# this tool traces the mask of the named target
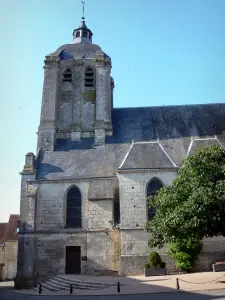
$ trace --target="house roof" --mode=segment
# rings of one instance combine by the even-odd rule
[[[20,216],[16,214],[11,214],[9,218],[9,222],[7,223],[5,235],[5,240],[8,241],[13,240],[17,240],[18,238],[17,230],[19,219],[20,221]]]
[[[113,136],[107,136],[105,145],[95,147],[93,138],[82,139],[80,142],[73,142],[69,140],[56,140],[55,152],[40,152],[37,162],[37,166],[36,179],[72,179],[116,176],[117,169],[119,169],[122,164],[124,168],[157,168],[161,169],[179,166],[182,161],[187,155],[191,155],[196,147],[207,145],[210,139],[220,145],[224,147],[225,143],[225,104],[219,104],[189,105],[171,106],[128,108],[116,108],[112,110],[112,114]]]

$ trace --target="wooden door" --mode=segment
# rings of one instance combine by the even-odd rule
[[[81,247],[79,246],[67,246],[66,249],[66,268],[65,273],[68,274],[80,274],[81,270]]]

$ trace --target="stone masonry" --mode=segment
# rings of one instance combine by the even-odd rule
[[[148,235],[144,230],[149,214],[146,199],[148,187],[151,182],[170,185],[176,176],[183,159],[201,147],[214,144],[225,147],[225,104],[155,107],[113,108],[113,95],[114,81],[111,77],[112,60],[98,45],[92,44],[92,33],[82,17],[81,25],[73,31],[73,43],[64,45],[46,57],[44,67],[44,82],[41,113],[36,154],[27,153],[24,167],[21,173],[20,224],[18,239],[18,256],[16,286],[21,288],[34,285],[49,277],[64,273],[99,274],[112,274],[116,272],[122,275],[133,275],[142,274],[150,250],[148,246]],[[225,255],[225,245],[224,238],[205,239],[203,250],[194,270],[211,270],[211,264]],[[176,272],[175,263],[168,257],[167,246],[158,251],[167,264],[169,272]]]

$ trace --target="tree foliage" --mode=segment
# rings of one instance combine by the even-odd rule
[[[169,247],[169,255],[176,261],[176,265],[178,269],[185,270],[190,270],[193,266],[196,260],[198,255],[201,251],[203,245],[202,241],[201,241],[197,239],[196,239],[185,238],[177,240],[175,243],[171,243]]]
[[[150,198],[150,205],[157,208],[156,214],[152,220],[147,223],[146,229],[150,234],[149,247],[162,247],[166,243],[170,243],[175,242],[180,239],[187,238],[200,240],[204,237],[209,237],[221,235],[225,237],[225,150],[218,146],[210,146],[196,151],[194,155],[186,158],[179,169],[178,176],[174,180],[171,186],[165,186],[159,190],[158,195],[154,198]]]

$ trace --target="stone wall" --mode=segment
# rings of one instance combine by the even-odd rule
[[[36,268],[37,276],[40,281],[41,279],[59,274],[65,274],[65,268],[66,246],[81,246],[81,256],[87,256],[87,245],[86,238],[87,234],[84,232],[70,232],[60,234],[58,233],[44,234],[38,234],[37,237],[36,252],[37,250]],[[86,262],[81,261],[81,272],[85,274],[86,266]]]
[[[77,131],[94,131],[95,114],[96,92],[95,87],[91,88],[86,88],[84,85],[84,76],[87,66],[91,66],[95,72],[95,65],[94,61],[89,60],[88,62],[81,62],[69,60],[60,61],[59,78],[60,78],[59,85],[59,95],[57,103],[57,117],[56,121],[59,131],[69,131],[72,127],[72,130]],[[63,82],[63,73],[66,69],[70,69],[72,73],[72,82]]]
[[[121,231],[121,240],[123,244],[126,244],[126,247],[123,247],[123,253],[121,253],[120,262],[120,266],[119,273],[122,275],[139,275],[143,274],[144,266],[147,262],[149,251],[156,251],[161,255],[162,261],[166,261],[166,266],[170,274],[180,272],[176,267],[175,261],[168,255],[168,248],[167,244],[163,249],[149,249],[147,245],[148,234],[142,230],[128,231]],[[215,237],[213,238],[208,238],[203,240],[203,248],[192,270],[194,272],[212,271],[212,264],[219,260],[224,260],[225,256],[225,237]]]
[[[203,240],[203,249],[196,262],[196,264],[193,269],[195,271],[208,271],[212,270],[212,264],[219,260],[225,260],[225,238],[223,237],[214,237],[212,238],[208,238]]]
[[[147,172],[119,173],[120,191],[121,228],[121,252],[119,273],[123,275],[134,275],[143,274],[144,265],[147,261],[148,253],[152,250],[156,250],[165,262],[170,273],[177,272],[174,260],[168,256],[168,245],[161,249],[150,249],[147,244],[148,240],[148,233],[144,231],[144,227],[147,220],[147,206],[145,201],[146,197],[146,188],[148,183],[151,178],[156,177],[160,179],[165,184],[171,185],[172,181],[176,176],[176,172],[165,172],[145,171]],[[225,255],[225,238],[221,237],[216,237],[218,238],[204,239],[204,245],[201,254],[200,254],[193,271],[208,271],[212,270],[212,263],[220,259],[224,259]]]
[[[66,262],[65,258],[66,256],[66,246],[81,246],[81,257],[87,257],[87,260],[81,260],[81,274],[107,274],[110,272],[117,271],[116,263],[118,263],[118,247],[115,252],[115,242],[118,242],[118,238],[114,236],[113,230],[101,230],[85,231],[83,230],[75,232],[72,229],[71,232],[63,233],[41,234],[37,234],[36,253],[37,257],[35,265],[37,276],[39,282],[48,277],[54,276],[58,274],[65,274]]]
[[[39,130],[39,137],[38,148],[43,147],[42,136],[43,131],[53,129],[55,125],[57,129],[57,136],[80,140],[81,132],[87,137],[93,136],[95,129],[100,127],[103,130],[107,129],[110,135],[112,126],[111,121],[112,93],[110,71],[110,66],[105,67],[104,63],[97,66],[94,59],[84,60],[60,60],[55,58],[47,57],[45,64],[45,75],[41,115],[41,120]],[[94,87],[85,87],[85,71],[87,67],[92,67],[94,74]],[[70,68],[72,75],[71,82],[63,80],[63,73]],[[51,132],[51,142],[47,149],[45,145],[45,150],[50,151],[54,150],[54,146],[55,132]],[[98,124],[100,119],[103,124]],[[99,80],[99,74],[101,74],[101,80]],[[51,107],[51,112],[48,111]]]
[[[157,251],[160,255],[163,261],[167,262],[167,267],[172,271],[176,270],[173,260],[167,255],[168,247],[166,246],[161,249],[150,249],[148,246],[148,242],[149,234],[142,229],[121,229],[121,251],[120,264],[119,273],[122,275],[138,275],[143,274],[144,266],[147,263],[149,251]]]
[[[16,277],[17,267],[17,258],[18,242],[16,241],[7,241],[5,245],[5,279],[10,280],[11,280]]]
[[[82,203],[82,228],[88,228],[88,197],[87,199],[89,184],[88,180],[84,182],[78,181],[72,181],[68,182],[59,183],[61,182],[51,183],[43,183],[39,185],[38,199],[37,203],[36,222],[36,231],[58,231],[66,227],[66,196],[68,189],[74,185],[78,187],[81,191]]]
[[[58,274],[65,274],[65,252],[66,246],[81,246],[81,256],[87,256],[87,261],[81,261],[81,273],[102,273],[118,269],[118,246],[114,246],[116,242],[118,245],[119,236],[115,237],[112,233],[113,205],[113,199],[101,199],[89,200],[87,195],[91,196],[90,185],[92,180],[76,180],[78,181],[60,182],[46,182],[39,184],[37,201],[36,222],[37,239],[36,244],[37,257],[36,268],[39,279],[40,280],[46,277]],[[78,229],[66,228],[66,195],[69,188],[74,185],[79,188],[81,192],[82,202],[82,228]]]
[[[120,274],[127,275],[132,275],[143,274],[144,265],[147,261],[148,252],[151,250],[148,246],[148,233],[143,230],[147,221],[147,212],[146,191],[148,182],[155,177],[161,180],[165,184],[171,185],[172,181],[177,175],[175,171],[144,171],[146,172],[119,173],[119,179],[120,187],[119,185],[120,197],[120,209],[121,213],[120,217],[121,221],[120,228],[121,226],[121,241]],[[166,256],[167,250],[165,246],[163,249],[157,250],[162,256]]]
[[[21,276],[28,278],[37,275],[39,282],[47,277],[65,273],[65,254],[67,246],[81,246],[81,256],[87,257],[87,260],[81,260],[81,273],[104,274],[119,270],[120,275],[132,275],[143,274],[144,265],[147,261],[147,257],[150,250],[147,244],[148,234],[143,230],[147,219],[146,188],[148,181],[157,176],[164,184],[171,184],[176,172],[137,172],[132,174],[128,173],[119,173],[119,180],[121,221],[120,230],[113,228],[113,199],[107,194],[110,199],[96,199],[96,194],[91,201],[91,186],[92,180],[47,181],[39,182],[36,199],[31,197],[32,180],[26,185],[27,176],[23,178],[22,183],[21,204],[23,208],[21,219],[25,225],[26,233],[19,235],[20,251],[20,267],[23,271]],[[82,229],[66,229],[66,193],[74,184],[81,190],[82,204]],[[211,270],[211,264],[224,255],[225,243],[224,238],[205,239],[203,250],[194,270]],[[167,254],[167,246],[158,251],[165,262],[170,272],[176,271],[175,263]],[[35,228],[35,235],[30,229]],[[36,213],[33,212],[36,206]]]
[[[150,180],[155,177],[159,179],[165,184],[171,184],[173,179],[175,178],[177,174],[176,171],[171,171],[148,171],[144,172],[124,173],[119,173],[119,189],[120,199],[121,221],[121,228],[142,228],[145,226],[147,219],[147,212],[146,191],[147,185]]]
[[[95,228],[97,229],[112,228],[113,218],[113,201],[111,200],[98,200],[96,201],[89,201],[89,211],[88,218],[89,226],[88,226],[90,229]]]
[[[88,232],[87,237],[87,252],[88,262],[87,260],[88,273],[97,274],[106,274],[110,271],[114,271],[114,241],[112,237],[111,238],[110,230],[104,230],[106,231],[92,232]]]

